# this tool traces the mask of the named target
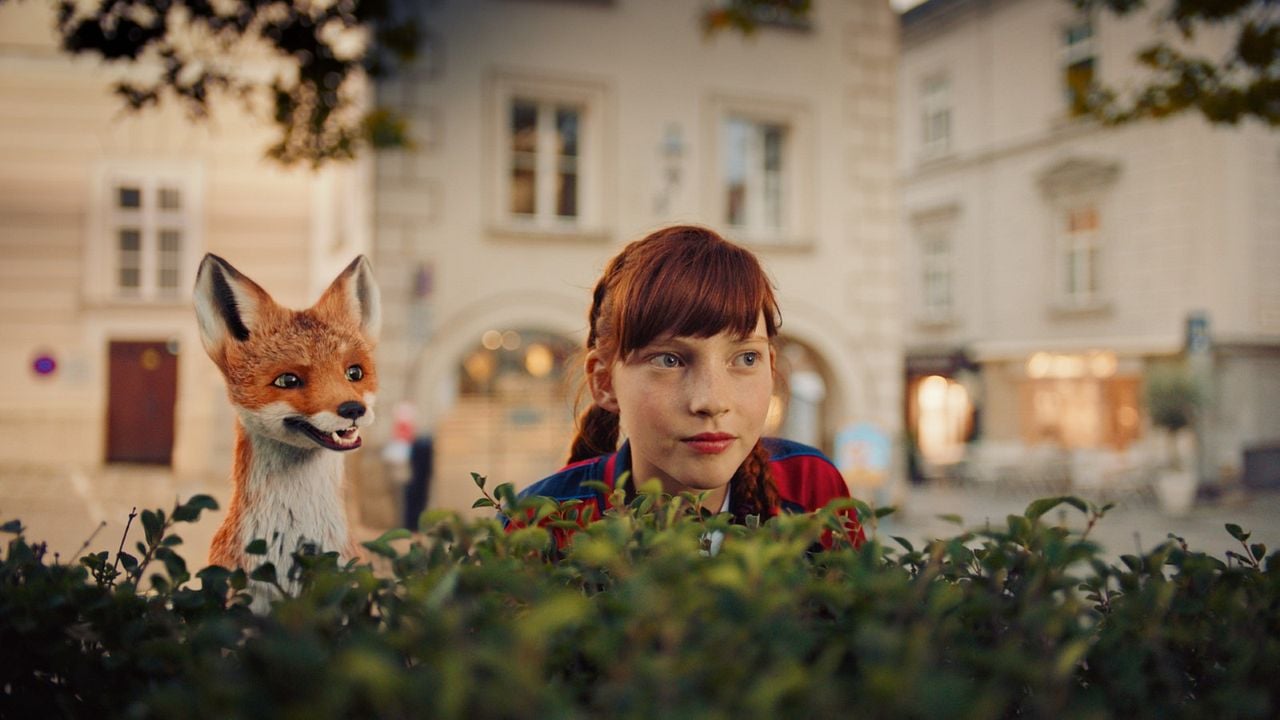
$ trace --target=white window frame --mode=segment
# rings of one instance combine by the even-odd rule
[[[705,133],[705,145],[710,151],[707,165],[705,191],[708,214],[735,240],[759,246],[805,247],[813,244],[813,188],[814,168],[811,112],[803,103],[723,96],[716,96],[711,99]],[[761,173],[748,180],[749,205],[746,223],[736,224],[729,222],[729,206],[726,179],[727,150],[725,132],[729,120],[740,120],[760,125],[772,125],[784,128],[780,173],[777,179],[780,222],[776,225],[767,224],[762,206],[765,190]],[[763,149],[755,147],[756,160],[763,160]]]
[[[933,226],[922,232],[920,239],[922,296],[921,294],[923,317],[928,320],[947,321],[952,317],[954,311],[955,275],[951,235],[941,227]],[[941,252],[934,251],[931,246],[941,246]]]
[[[1037,180],[1046,203],[1043,217],[1047,219],[1045,253],[1051,259],[1047,264],[1050,312],[1072,314],[1083,312],[1109,311],[1109,274],[1107,264],[1109,197],[1123,170],[1119,162],[1097,158],[1068,158],[1041,172]],[[1069,254],[1072,259],[1084,257],[1083,265],[1094,279],[1093,286],[1084,292],[1066,286],[1065,281]],[[1069,214],[1082,208],[1091,208],[1096,215],[1096,227],[1089,233],[1069,233]]]
[[[1084,198],[1060,204],[1057,209],[1056,273],[1059,305],[1066,309],[1092,308],[1098,305],[1103,297],[1102,276],[1103,265],[1102,214],[1097,202],[1090,198]],[[1087,213],[1092,216],[1093,224],[1091,228],[1077,229],[1072,227],[1073,217],[1081,213]],[[1075,278],[1075,283],[1070,282],[1068,278]],[[1079,278],[1085,278],[1083,284]]]
[[[194,282],[194,267],[203,247],[203,171],[199,163],[169,162],[118,161],[99,164],[91,183],[87,235],[90,239],[85,255],[85,298],[93,303],[180,304],[188,302],[190,288]],[[140,281],[136,291],[129,291],[119,285],[120,255],[119,232],[127,227],[137,227],[140,235]],[[166,290],[159,285],[161,231],[175,228],[180,234],[180,246],[174,262],[177,273],[174,286]],[[136,210],[120,208],[118,191],[123,187],[137,187],[141,193],[143,206]],[[179,191],[179,206],[175,211],[158,208],[160,190],[171,188]]]
[[[920,86],[921,156],[924,160],[933,159],[946,155],[951,152],[953,128],[953,109],[951,99],[951,82],[948,75],[941,73],[937,73],[924,78]]]
[[[916,322],[923,326],[936,326],[954,323],[958,315],[957,231],[960,208],[954,203],[914,213],[911,218],[911,231],[915,241],[916,275]],[[939,302],[930,278],[940,279],[945,283],[946,293]],[[930,244],[940,241],[944,252],[931,252]]]
[[[612,216],[612,201],[606,180],[609,161],[605,136],[610,114],[608,88],[603,82],[501,71],[490,74],[488,99],[490,186],[488,216],[491,231],[498,234],[601,237],[607,234],[608,219]],[[510,130],[512,106],[518,100],[532,100],[539,106],[540,119],[536,161],[536,199],[534,215],[515,214],[511,210],[511,171],[514,160]],[[565,217],[556,215],[554,205],[554,180],[557,158],[552,150],[556,139],[554,128],[542,121],[552,119],[557,105],[580,108],[577,164],[577,216]]]

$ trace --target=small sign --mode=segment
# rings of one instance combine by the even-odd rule
[[[853,487],[877,488],[885,484],[892,461],[891,443],[888,435],[871,423],[863,422],[847,427],[838,433],[835,440],[835,463]]]
[[[1185,342],[1187,353],[1194,354],[1208,352],[1211,346],[1209,319],[1207,313],[1203,311],[1195,311],[1188,314],[1186,321],[1186,335]]]
[[[32,362],[32,366],[33,370],[37,376],[45,377],[53,375],[57,369],[57,360],[49,353],[38,353]]]

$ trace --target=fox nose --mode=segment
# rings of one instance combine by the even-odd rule
[[[366,413],[366,408],[364,404],[356,401],[347,401],[339,405],[337,412],[341,417],[355,421]]]

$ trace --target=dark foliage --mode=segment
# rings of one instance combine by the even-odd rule
[[[1176,537],[1149,553],[1108,565],[1087,535],[1044,524],[1045,513],[1064,505],[1086,512],[1090,529],[1105,511],[1073,497],[1041,499],[1000,527],[964,533],[917,548],[902,538],[810,554],[813,541],[840,522],[834,512],[776,518],[758,527],[730,525],[726,516],[696,516],[691,497],[669,498],[649,487],[632,504],[579,531],[561,554],[545,526],[505,532],[497,520],[465,520],[450,512],[425,512],[419,534],[399,529],[365,545],[379,565],[338,567],[334,556],[300,557],[305,591],[276,602],[266,616],[249,613],[245,573],[207,567],[192,578],[173,554],[173,523],[192,519],[212,501],[199,497],[167,514],[151,513],[134,561],[97,552],[75,566],[53,562],[13,524],[0,571],[0,715],[7,717],[822,717],[843,716],[959,718],[1049,717],[1276,717],[1280,704],[1274,669],[1280,666],[1280,559],[1229,524],[1242,549],[1221,560],[1188,550]],[[508,485],[477,503],[568,524],[581,506],[536,500],[516,508]],[[702,552],[712,531],[726,534],[718,554]],[[873,532],[879,513],[853,503]]]

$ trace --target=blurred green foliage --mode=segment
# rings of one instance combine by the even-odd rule
[[[210,567],[191,577],[174,553],[176,524],[192,520],[213,501],[200,496],[168,513],[152,512],[134,560],[117,562],[103,551],[73,564],[50,562],[41,545],[27,541],[15,520],[2,528],[11,535],[0,566],[0,717],[677,717],[829,717],[841,715],[947,718],[1060,717],[1275,717],[1280,711],[1280,560],[1234,525],[1226,526],[1242,547],[1221,560],[1191,551],[1176,537],[1147,554],[1109,564],[1087,534],[1106,511],[1072,496],[1039,500],[1005,523],[916,546],[904,538],[881,538],[875,526],[883,514],[851,500],[872,536],[866,546],[811,550],[824,531],[839,528],[838,508],[743,526],[695,512],[693,496],[665,497],[651,489],[576,533],[561,550],[552,539],[551,523],[563,523],[581,507],[539,499],[515,501],[508,485],[484,492],[484,499],[513,517],[539,517],[549,525],[506,532],[498,519],[467,519],[445,510],[425,512],[418,533],[399,529],[365,545],[374,562],[340,567],[335,555],[299,556],[305,590],[274,602],[268,614],[250,613],[246,573]],[[1082,510],[1090,521],[1083,533],[1052,526],[1042,519],[1054,508]],[[719,553],[705,553],[707,535],[725,533]]]

